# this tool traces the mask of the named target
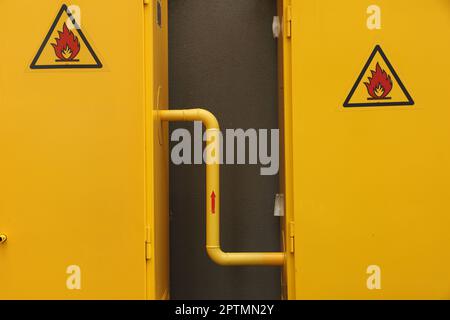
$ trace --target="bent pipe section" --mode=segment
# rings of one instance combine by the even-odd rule
[[[206,146],[208,151],[206,159],[206,249],[209,256],[215,263],[224,266],[283,266],[285,259],[285,254],[282,252],[244,252],[240,253],[230,252],[225,252],[221,249],[220,242],[220,161],[219,135],[220,129],[218,121],[212,113],[203,109],[191,109],[187,110],[163,110],[155,111],[157,119],[161,121],[173,122],[186,121],[200,121],[206,126]]]

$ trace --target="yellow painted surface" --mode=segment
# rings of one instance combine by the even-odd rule
[[[304,1],[290,0],[283,3],[292,6],[292,38],[284,38],[284,69],[293,73],[284,75],[286,141],[286,194],[287,222],[295,222],[295,250],[289,261],[295,260],[295,268],[287,268],[289,298],[294,299],[450,299],[450,136],[450,97],[448,84],[450,45],[450,3],[446,0],[418,1],[376,1],[381,10],[381,30],[369,30],[366,25],[368,7],[374,1]],[[415,102],[414,106],[400,106],[343,108],[344,102],[376,44],[381,47]],[[374,265],[381,268],[381,290],[368,290],[366,268]],[[400,92],[393,88],[393,100]],[[365,99],[362,90],[357,99]]]
[[[295,298],[294,265],[294,255],[292,254],[293,246],[291,245],[290,230],[290,222],[294,220],[293,215],[293,202],[292,179],[293,164],[291,160],[292,154],[292,98],[291,89],[292,85],[290,80],[292,72],[291,67],[291,42],[285,35],[289,22],[287,18],[288,14],[288,8],[289,2],[280,0],[277,3],[277,10],[282,26],[283,33],[278,44],[278,62],[279,96],[279,123],[281,134],[284,143],[280,143],[280,192],[285,193],[285,215],[282,219],[281,230],[282,245],[285,252],[285,263],[283,267],[281,288],[282,298],[283,300]]]
[[[169,284],[169,217],[168,198],[169,178],[168,174],[169,156],[169,147],[168,128],[167,124],[161,123],[154,115],[154,110],[163,110],[168,108],[168,31],[167,0],[162,1],[149,1],[149,5],[145,6],[145,32],[146,46],[146,80],[148,84],[146,88],[147,100],[146,104],[148,112],[146,116],[147,126],[147,203],[149,234],[151,241],[149,245],[150,258],[147,262],[148,277],[147,281],[148,291],[148,299],[170,299]],[[161,26],[154,22],[158,20],[158,2],[161,6]]]
[[[7,242],[0,245],[0,299],[139,299],[168,297],[168,271],[167,252],[167,162],[157,143],[151,114],[155,106],[157,87],[161,86],[160,107],[167,106],[167,60],[166,55],[167,37],[166,1],[162,1],[163,30],[156,30],[155,1],[150,1],[144,10],[143,0],[109,2],[80,0],[75,3],[82,9],[81,29],[101,62],[103,68],[89,69],[30,69],[30,65],[63,3],[56,1],[8,1],[0,1],[2,49],[0,53],[0,146],[2,153],[0,160],[0,233],[8,236]],[[81,289],[69,291],[67,284],[69,266],[78,266],[81,271]],[[79,59],[92,64],[82,43]],[[45,64],[58,64],[50,59],[52,51],[45,47]],[[146,261],[146,241],[153,245],[150,260]],[[155,256],[161,258],[155,265]]]

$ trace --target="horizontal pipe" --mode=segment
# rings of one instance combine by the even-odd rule
[[[187,110],[161,110],[157,111],[157,115],[161,121],[201,121],[205,125],[206,129],[220,129],[218,120],[212,113],[206,110],[202,109],[189,109]]]
[[[214,115],[210,112],[203,109],[191,109],[187,110],[163,110],[157,111],[157,118],[163,121],[201,121],[206,127],[206,173],[206,249],[209,256],[213,261],[220,265],[227,266],[282,266],[285,260],[285,256],[283,252],[244,252],[240,253],[230,252],[225,252],[221,249],[220,242],[220,141],[219,136],[220,130],[219,123]]]

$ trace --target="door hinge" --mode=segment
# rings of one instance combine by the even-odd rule
[[[289,249],[290,253],[294,253],[295,243],[295,224],[292,220],[289,224]]]
[[[151,229],[150,227],[146,227],[146,235],[145,246],[145,250],[146,260],[151,260],[152,256],[151,236]]]
[[[292,36],[292,8],[289,4],[286,9],[286,36],[287,38],[291,38]]]

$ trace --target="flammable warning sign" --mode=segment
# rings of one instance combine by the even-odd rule
[[[372,107],[395,106],[407,106],[414,105],[414,101],[404,85],[385,54],[378,44],[373,51],[344,103],[344,107]]]
[[[67,5],[63,5],[58,14],[30,66],[31,69],[63,69],[102,68],[102,64],[87,39],[82,30],[80,25]]]

